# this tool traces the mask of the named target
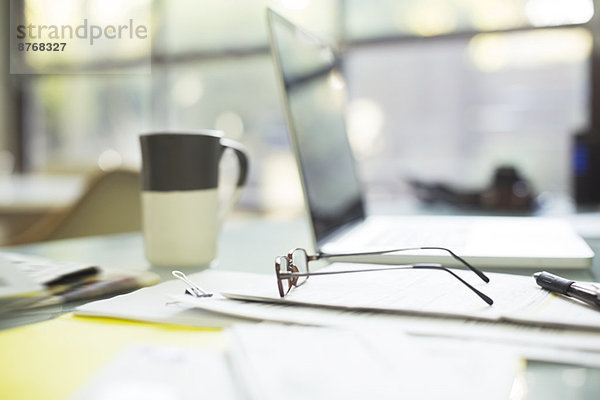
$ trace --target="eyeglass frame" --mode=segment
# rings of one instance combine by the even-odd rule
[[[304,248],[295,248],[289,251],[287,255],[281,256],[275,258],[275,269],[280,297],[283,298],[290,292],[292,288],[301,286],[312,276],[352,273],[413,269],[425,269],[446,271],[458,280],[476,294],[491,307],[493,300],[488,296],[474,287],[454,272],[440,264],[417,264],[375,268],[361,269],[354,270],[310,272],[308,264],[312,261],[316,261],[321,259],[345,257],[352,257],[374,255],[381,255],[404,251],[429,250],[440,250],[445,251],[487,283],[491,280],[485,274],[449,249],[441,247],[427,246],[422,247],[415,247],[353,253],[324,253],[320,252],[313,255],[309,255]],[[297,251],[303,251],[306,257],[306,272],[300,272],[297,266],[293,262],[293,254]],[[286,260],[285,272],[281,272],[281,260]],[[283,287],[283,280],[288,280],[288,288],[286,292]],[[297,283],[299,277],[307,277],[301,283]]]

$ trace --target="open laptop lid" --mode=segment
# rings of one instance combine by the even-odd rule
[[[363,220],[365,216],[364,202],[352,152],[347,135],[345,120],[345,84],[340,70],[341,59],[333,47],[317,37],[294,24],[269,8],[267,12],[271,48],[274,62],[279,78],[289,133],[299,167],[303,190],[316,244],[320,248],[326,237],[347,224]]]

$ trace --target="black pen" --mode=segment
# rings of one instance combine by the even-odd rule
[[[536,283],[541,287],[552,292],[563,294],[563,295],[577,299],[589,305],[600,308],[600,293],[598,289],[593,287],[593,286],[566,279],[544,271],[542,272],[538,272],[533,275],[536,280]]]

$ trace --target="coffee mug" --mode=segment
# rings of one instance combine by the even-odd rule
[[[232,140],[223,138],[222,131],[202,130],[189,133],[149,133],[140,135],[140,140],[142,159],[142,222],[146,257],[152,265],[174,267],[207,267],[216,259],[217,247],[220,226],[226,214],[236,201],[246,181],[248,170],[248,156],[240,144]],[[220,162],[225,149],[233,149],[239,163],[239,174],[234,192],[226,204],[219,204],[218,189]]]

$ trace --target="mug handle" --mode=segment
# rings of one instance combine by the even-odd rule
[[[248,174],[249,160],[247,152],[243,145],[231,139],[225,138],[221,138],[220,143],[225,150],[229,148],[233,151],[237,158],[239,166],[238,178],[233,192],[231,197],[226,205],[220,208],[218,215],[218,223],[221,225],[225,217],[233,207],[241,195],[241,191],[247,180]]]

